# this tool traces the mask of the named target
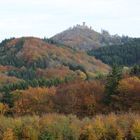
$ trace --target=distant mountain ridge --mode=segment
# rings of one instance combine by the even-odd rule
[[[92,27],[88,27],[84,22],[83,25],[77,25],[62,32],[56,35],[51,38],[54,42],[59,42],[57,43],[63,44],[77,50],[85,50],[83,51],[91,50],[99,48],[103,46],[112,45],[119,45],[127,42],[131,39],[130,38],[126,36],[121,36],[123,37],[116,35],[110,35],[108,31],[102,30],[101,33],[97,32],[92,29]]]

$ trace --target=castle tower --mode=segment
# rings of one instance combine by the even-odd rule
[[[83,26],[86,26],[86,22],[83,22]]]

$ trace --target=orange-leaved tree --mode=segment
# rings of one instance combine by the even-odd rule
[[[135,77],[131,77],[123,79],[120,81],[118,86],[117,93],[118,93],[117,96],[114,97],[114,101],[116,101],[116,103],[114,102],[118,107],[120,111],[139,111],[140,109],[140,80],[139,78],[134,76]]]
[[[51,112],[53,111],[52,107],[53,109],[53,103],[51,99],[51,98],[55,93],[56,91],[54,87],[50,88],[40,88],[42,87],[32,88],[30,87],[29,89],[22,91],[16,90],[18,91],[14,91],[13,96],[14,94],[14,108],[13,108],[16,114],[21,115],[29,114],[33,114],[40,115],[46,113]]]

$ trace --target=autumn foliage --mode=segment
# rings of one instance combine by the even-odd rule
[[[139,96],[140,90],[140,79],[136,77],[126,77],[119,81],[118,85],[113,94],[106,96],[107,95],[106,91],[105,86],[104,86],[106,82],[101,80],[83,81],[73,81],[59,84],[56,86],[38,87],[38,85],[33,87],[30,87],[26,89],[11,91],[11,93],[10,93],[13,103],[13,105],[11,109],[13,115],[42,115],[48,113],[52,113],[70,114],[74,114],[80,117],[91,116],[102,113],[119,112],[127,112],[131,111],[135,112],[139,112],[140,100]],[[106,98],[110,100],[110,103],[108,104],[105,103]],[[0,98],[6,98],[4,97],[6,96],[2,97]]]
[[[65,46],[60,46],[57,44],[50,44],[41,39],[29,37],[30,38],[11,39],[0,44],[0,140],[139,140],[140,138],[140,66],[136,66],[131,68],[124,68],[114,65],[111,71],[110,67],[97,60],[93,57],[88,56],[86,53],[73,50]]]
[[[28,140],[81,140],[139,140],[140,136],[140,115],[128,113],[129,114],[119,115],[112,114],[108,115],[102,115],[94,116],[96,117],[90,119],[88,118],[79,119],[75,116],[69,115],[67,116],[55,114],[50,114],[40,117],[36,116],[28,117],[9,118],[2,116],[0,116],[0,139],[3,140],[23,140],[21,139]]]
[[[117,100],[115,100],[116,102],[114,103],[118,105],[116,106],[118,106],[120,110],[127,111],[140,111],[140,79],[137,77],[131,77],[123,79],[119,82],[118,91],[117,91],[118,93],[115,98]]]
[[[51,99],[53,95],[54,97],[55,92],[55,88],[51,87],[53,88],[32,88],[30,87],[29,89],[21,91],[16,90],[13,94],[15,100],[14,104],[14,108],[13,109],[16,114],[21,115],[29,114],[32,115],[30,114],[34,115],[32,114],[40,115],[45,113],[52,112],[53,110],[53,104]]]
[[[65,85],[63,87],[59,87],[57,91],[57,93],[54,98],[54,102],[56,106],[56,111],[57,109],[58,113],[75,114],[79,116],[87,116],[85,115],[91,116],[99,112],[100,107],[101,109],[102,104],[100,104],[103,97],[104,87],[101,82],[97,81],[92,81],[94,82],[81,82]]]

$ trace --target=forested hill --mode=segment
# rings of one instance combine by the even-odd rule
[[[77,50],[81,50],[85,51],[95,49],[108,45],[115,45],[122,44],[132,39],[126,36],[112,35],[107,31],[106,30],[102,30],[101,33],[98,32],[92,29],[92,27],[88,27],[88,26],[84,24],[82,25],[77,25],[62,32],[56,35],[51,38],[54,42],[58,42],[58,43],[66,45],[72,48]]]
[[[116,64],[120,65],[131,66],[135,64],[140,64],[140,39],[138,38],[136,38],[129,42],[122,45],[115,45],[103,47],[96,50],[94,50],[88,51],[88,54],[92,56],[94,56],[98,59],[102,60],[105,63],[111,65]]]
[[[19,73],[20,71],[20,75],[24,75],[25,77],[29,77],[33,75],[36,77],[34,73],[35,72],[39,73],[36,75],[42,75],[42,73],[44,77],[48,77],[61,76],[76,73],[79,71],[85,73],[92,73],[101,72],[105,73],[108,72],[109,68],[106,64],[103,63],[99,60],[97,60],[93,57],[87,55],[86,53],[73,50],[69,48],[63,46],[59,46],[52,44],[46,42],[41,39],[37,38],[29,37],[26,37],[22,38],[12,38],[8,40],[4,40],[0,45],[0,65],[7,67],[8,66],[13,67],[12,70],[14,69],[14,71],[10,72],[10,75],[14,75],[18,76],[15,73],[15,71]],[[28,75],[27,73],[25,74],[28,70]],[[17,77],[21,77],[23,76],[19,76]]]

